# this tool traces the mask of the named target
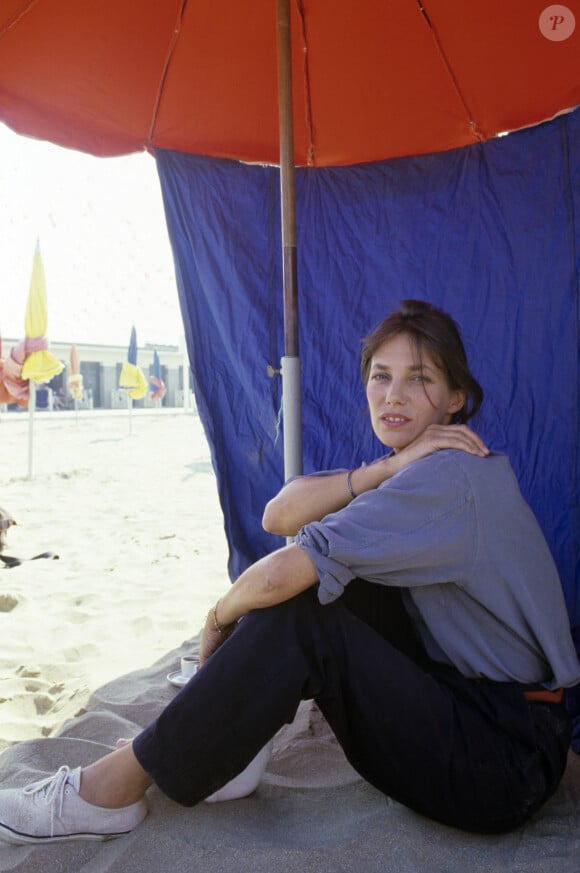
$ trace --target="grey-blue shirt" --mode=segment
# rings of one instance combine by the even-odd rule
[[[435,660],[453,665],[465,676],[527,684],[542,683],[548,688],[567,687],[580,682],[580,667],[570,634],[569,621],[555,564],[536,519],[523,498],[506,455],[494,453],[483,459],[458,450],[443,450],[413,463],[376,488],[361,495],[340,511],[302,527],[295,542],[308,553],[316,567],[319,579],[318,597],[322,605],[338,599],[352,578],[359,577],[371,582],[405,588],[406,605],[429,655]]]

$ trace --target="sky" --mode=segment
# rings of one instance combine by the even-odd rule
[[[38,238],[46,277],[48,308],[48,339],[70,343],[90,343],[110,345],[128,345],[132,324],[136,326],[138,345],[179,344],[183,333],[172,257],[165,221],[161,193],[154,158],[145,153],[118,158],[98,158],[19,135],[0,123],[0,337],[20,340],[24,335],[24,319],[35,247]]]

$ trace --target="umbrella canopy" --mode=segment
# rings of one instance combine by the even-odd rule
[[[119,387],[127,390],[129,397],[136,400],[142,399],[147,392],[147,382],[142,371],[137,365],[137,340],[135,327],[133,326],[131,332],[127,360],[123,365],[119,381]]]
[[[9,356],[3,362],[1,375],[2,383],[2,397],[5,398],[1,402],[12,403],[16,403],[23,408],[28,407],[29,393],[29,381],[22,379],[22,368],[26,357],[25,342],[23,341],[12,348]]]
[[[37,383],[47,382],[63,370],[64,365],[49,352],[46,337],[48,317],[46,283],[39,243],[37,242],[33,260],[33,265],[25,316],[25,342],[26,356],[22,368],[22,379],[32,380]]]
[[[13,396],[8,389],[4,381],[4,360],[2,356],[2,342],[0,337],[0,403],[4,403],[9,404],[18,402],[18,399]]]
[[[155,348],[152,371],[149,377],[149,387],[151,399],[161,401],[166,393],[166,387],[164,382],[161,377],[161,366],[159,356],[157,351]]]
[[[70,393],[74,400],[79,401],[83,399],[83,378],[80,369],[78,354],[78,351],[76,345],[71,345],[69,361],[70,363],[70,368],[68,380],[68,388]]]
[[[580,103],[580,0],[567,0],[565,5],[538,0],[411,0],[303,0],[291,3],[295,164],[320,166],[347,164],[450,149],[494,137],[500,132],[532,125]],[[16,130],[98,155],[115,155],[153,147],[277,164],[279,157],[278,104],[276,81],[276,4],[271,0],[221,3],[175,0],[102,0],[97,4],[63,0],[7,0],[0,6],[0,118]]]

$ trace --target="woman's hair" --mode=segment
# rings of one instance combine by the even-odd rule
[[[372,357],[385,342],[395,336],[402,334],[408,335],[415,346],[419,362],[422,362],[423,355],[427,354],[444,374],[448,387],[452,390],[463,390],[466,395],[466,401],[462,409],[455,413],[452,419],[453,423],[464,423],[479,411],[483,398],[483,390],[470,372],[462,339],[456,323],[448,314],[424,301],[414,300],[405,300],[398,311],[386,318],[369,336],[364,339],[361,360],[361,373],[365,387],[369,377]]]

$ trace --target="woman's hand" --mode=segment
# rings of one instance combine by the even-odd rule
[[[202,632],[200,641],[199,654],[200,666],[215,652],[230,635],[235,627],[235,623],[221,628],[221,631],[216,627],[215,614],[217,605],[208,612]]]
[[[438,425],[432,424],[427,427],[414,441],[389,459],[398,472],[414,461],[443,449],[454,449],[464,451],[482,457],[488,456],[489,450],[483,441],[475,432],[465,425]]]
[[[316,567],[306,552],[294,543],[265,556],[246,569],[209,612],[201,635],[199,656],[201,665],[221,646],[234,630],[239,620],[252,610],[273,606],[290,599],[318,582]]]

